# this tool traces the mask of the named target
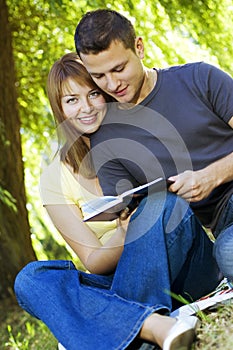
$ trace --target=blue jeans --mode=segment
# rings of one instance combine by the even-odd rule
[[[69,350],[101,350],[105,348],[109,350],[125,349],[132,346],[146,318],[154,312],[169,314],[174,307],[170,291],[180,294],[191,300],[196,299],[214,289],[219,282],[219,270],[212,254],[213,244],[206,235],[192,211],[182,199],[170,193],[164,198],[164,193],[156,193],[141,202],[138,209],[132,217],[127,233],[125,247],[114,274],[110,276],[104,276],[85,273],[77,270],[71,261],[39,261],[28,264],[18,275],[15,282],[15,292],[20,306],[31,314],[40,319],[48,326],[58,340]],[[137,349],[136,345],[131,349]]]
[[[229,280],[233,281],[233,194],[222,212],[215,230],[214,233],[216,240],[214,246],[214,255],[220,269],[224,276],[228,278]]]

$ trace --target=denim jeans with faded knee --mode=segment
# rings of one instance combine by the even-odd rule
[[[157,193],[149,196],[142,201],[131,219],[128,229],[124,249],[114,274],[107,276],[96,275],[78,271],[71,261],[38,261],[28,264],[18,275],[15,282],[15,293],[21,307],[31,314],[44,322],[63,346],[69,350],[100,350],[104,349],[113,350],[120,350],[128,348],[137,340],[137,336],[146,318],[155,312],[169,314],[174,307],[170,291],[196,299],[209,292],[215,288],[219,282],[219,271],[213,255],[213,244],[206,235],[197,219],[185,201],[173,194]],[[133,349],[139,348],[134,345]]]
[[[224,276],[228,278],[231,281],[233,281],[233,194],[229,200],[220,217],[214,233],[216,240],[214,246],[214,255],[220,269]]]

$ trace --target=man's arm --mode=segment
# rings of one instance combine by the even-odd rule
[[[176,176],[169,177],[169,181],[170,180],[176,181],[169,188],[170,191],[175,193],[187,200],[191,202],[197,202],[207,197],[214,189],[220,185],[233,180],[233,151],[230,154],[202,169],[197,171],[192,171],[188,170]],[[228,123],[233,130],[233,115]]]

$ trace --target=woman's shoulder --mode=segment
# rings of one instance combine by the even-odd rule
[[[41,170],[40,183],[40,190],[43,202],[43,204],[76,204],[80,199],[80,188],[79,184],[72,175],[72,174],[66,166],[60,159],[60,155],[58,155],[52,159],[52,161],[44,163]]]

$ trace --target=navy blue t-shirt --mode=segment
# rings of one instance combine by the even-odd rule
[[[113,195],[121,193],[125,190],[155,179],[160,176],[167,177],[178,174],[186,170],[199,170],[233,152],[233,129],[227,124],[233,115],[233,79],[223,71],[211,65],[201,62],[161,69],[157,71],[158,75],[157,83],[152,91],[141,104],[127,110],[121,109],[116,102],[109,105],[108,112],[99,130],[91,135],[91,146],[96,170],[104,195]],[[211,226],[213,213],[216,208],[222,207],[222,201],[226,199],[228,194],[233,193],[233,181],[217,187],[209,197],[202,201],[190,204],[204,225]]]

